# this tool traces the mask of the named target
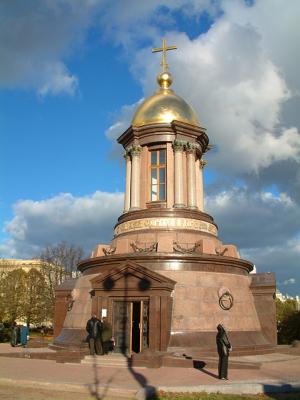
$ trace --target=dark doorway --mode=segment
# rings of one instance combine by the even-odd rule
[[[128,353],[130,345],[130,337],[129,333],[130,325],[130,302],[120,301],[114,301],[113,306],[113,331],[115,342],[115,352]]]
[[[136,353],[139,353],[141,349],[140,350],[141,336],[141,302],[133,302],[132,305],[132,351]]]
[[[141,300],[143,301],[113,301],[113,332],[115,340],[115,352],[132,353],[139,353],[144,349],[149,347],[149,301]]]

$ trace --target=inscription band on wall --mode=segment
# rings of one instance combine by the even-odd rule
[[[164,229],[173,228],[189,230],[194,230],[203,232],[211,234],[217,237],[217,229],[214,225],[207,222],[189,218],[144,218],[138,219],[132,221],[124,222],[119,225],[115,228],[115,236],[126,232],[147,229]]]

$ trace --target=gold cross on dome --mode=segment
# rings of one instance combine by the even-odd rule
[[[162,42],[162,48],[153,48],[152,50],[153,54],[155,52],[162,52],[162,59],[161,63],[163,71],[164,72],[168,70],[168,65],[166,59],[166,52],[169,50],[174,50],[178,48],[175,46],[167,46],[166,39],[163,39]]]

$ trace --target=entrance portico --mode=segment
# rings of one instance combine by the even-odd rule
[[[171,325],[172,303],[172,299],[171,295],[176,282],[166,277],[139,265],[133,262],[126,262],[116,269],[108,271],[104,274],[100,274],[91,280],[92,289],[91,293],[92,299],[92,313],[99,315],[106,314],[110,323],[112,324],[116,346],[116,351],[130,353],[138,353],[146,349],[153,351],[166,351],[169,342]]]

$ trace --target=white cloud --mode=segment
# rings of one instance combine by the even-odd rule
[[[106,137],[111,140],[113,144],[110,154],[111,158],[120,158],[122,153],[122,146],[117,143],[118,138],[131,124],[132,115],[137,107],[141,104],[144,99],[142,98],[135,103],[131,105],[126,105],[122,107],[118,115],[118,120],[105,131]]]
[[[255,248],[242,250],[242,257],[248,259],[256,264],[257,268],[257,272],[275,272],[276,276],[277,286],[281,292],[285,292],[288,290],[289,294],[294,296],[300,294],[300,287],[298,283],[300,280],[299,260],[300,256],[300,243],[299,239],[285,241],[280,244],[263,248]],[[294,278],[288,278],[292,276]]]
[[[283,283],[283,285],[295,284],[296,283],[296,279],[294,278],[288,278],[290,279],[286,279]]]
[[[219,236],[224,243],[232,243],[238,246],[242,258],[249,260],[255,264],[258,272],[275,272],[278,287],[288,286],[289,293],[295,295],[300,293],[300,286],[295,284],[300,278],[299,260],[300,256],[299,224],[300,216],[300,206],[284,193],[276,194],[269,192],[253,192],[246,187],[239,188],[235,187],[222,192],[206,196],[206,211],[213,216],[219,228]]]
[[[6,225],[5,229],[10,238],[0,245],[0,251],[3,256],[18,257],[33,257],[38,255],[44,246],[54,244],[62,241],[81,246],[89,253],[98,242],[105,242],[111,240],[113,233],[113,227],[122,211],[123,201],[123,193],[106,193],[97,191],[93,194],[81,197],[75,197],[68,193],[60,194],[51,198],[39,201],[25,200],[21,200],[14,205],[14,216]]]
[[[227,174],[256,174],[275,163],[288,160],[300,163],[300,138],[299,129],[282,118],[283,109],[300,89],[300,81],[288,79],[297,69],[298,56],[289,51],[290,38],[299,36],[298,26],[292,17],[292,24],[287,23],[289,15],[297,14],[299,5],[292,1],[288,8],[281,1],[276,1],[275,9],[270,1],[257,1],[250,7],[241,1],[223,1],[222,5],[224,13],[215,22],[207,32],[192,40],[185,34],[174,30],[167,33],[168,42],[176,43],[179,50],[168,55],[170,67],[174,77],[174,87],[178,93],[193,105],[197,112],[203,125],[207,127],[211,142],[217,145],[216,150],[208,155],[211,165],[220,172]],[[155,87],[155,77],[159,69],[158,59],[149,48],[136,51],[133,59],[132,70],[143,86],[145,95],[151,94]],[[150,17],[155,11],[149,7],[142,10],[149,13],[146,25],[134,25],[142,39],[148,35],[157,45],[159,33]],[[281,61],[280,55],[290,59],[296,58],[296,63],[287,67],[286,63]],[[284,52],[279,52],[271,38],[271,34],[275,36],[279,45],[285,48]],[[273,13],[266,26],[262,22],[261,13],[265,15]],[[300,41],[293,39],[293,50],[297,48],[300,55]],[[281,13],[285,15],[285,30],[281,29]],[[168,4],[171,10],[182,7],[182,1],[173,6]],[[127,36],[138,34],[128,29]],[[298,87],[288,85],[292,82],[299,83]],[[123,125],[122,114],[117,122]]]
[[[257,172],[275,162],[289,159],[300,162],[300,135],[298,129],[294,127],[285,127],[280,120],[281,107],[284,102],[288,100],[290,93],[283,78],[274,64],[264,56],[263,51],[259,45],[259,37],[251,29],[231,24],[227,21],[218,21],[206,35],[202,35],[194,40],[189,40],[185,34],[171,34],[171,41],[178,44],[179,51],[173,55],[174,61],[171,65],[174,72],[174,80],[177,93],[181,95],[193,105],[197,112],[203,125],[208,128],[208,134],[212,142],[217,145],[217,151],[212,152],[209,156],[212,166],[228,174]],[[151,67],[151,72],[146,72],[147,81],[151,75],[153,83],[155,74],[152,62],[146,62],[147,67]]]
[[[73,95],[76,89],[78,78],[68,71],[64,60],[82,43],[87,29],[91,24],[101,2],[100,0],[87,1],[83,0],[55,0],[47,1],[29,0],[25,2],[8,1],[1,3],[0,24],[0,86],[7,88],[28,88],[37,90],[39,94],[43,95],[63,93]]]
[[[197,23],[198,18],[204,11],[213,16],[217,15],[219,11],[219,4],[213,0],[154,0],[148,1],[132,0],[126,2],[126,7],[124,7],[124,0],[106,0],[103,4],[100,20],[106,34],[111,39],[116,43],[121,45],[130,53],[140,47],[141,40],[151,40],[155,37],[160,38],[163,32],[169,28],[176,26],[176,17],[174,13],[179,12],[184,16],[192,18],[194,23]]]
[[[269,246],[281,246],[289,240],[292,240],[299,232],[300,206],[291,199],[287,194],[283,193],[275,195],[270,192],[253,192],[246,187],[238,188],[234,187],[225,191],[206,196],[206,211],[210,214],[214,216],[215,221],[220,227],[220,237],[225,241],[234,243],[241,249],[262,248]]]
[[[41,86],[38,92],[42,96],[50,94],[56,95],[62,93],[73,95],[75,94],[78,85],[78,81],[77,77],[69,73],[64,65],[60,63],[56,63],[51,65],[47,65],[44,72],[45,73],[45,77],[48,76],[45,83]]]

